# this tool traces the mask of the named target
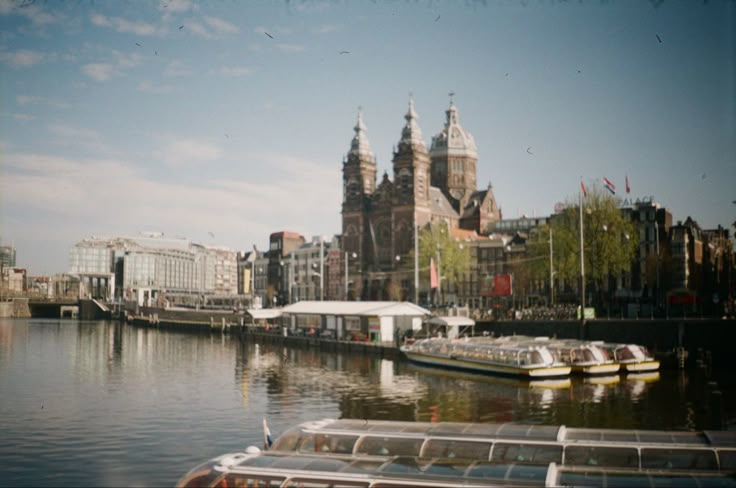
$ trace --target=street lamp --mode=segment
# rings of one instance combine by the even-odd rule
[[[348,301],[349,285],[349,258],[352,256],[353,259],[357,258],[357,252],[350,253],[346,251],[345,254],[345,286],[344,284],[345,290],[345,300]]]

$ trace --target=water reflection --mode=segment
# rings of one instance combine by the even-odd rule
[[[707,404],[709,382],[715,380],[701,372],[663,371],[659,374],[535,381],[417,367],[402,359],[394,360],[359,354],[345,354],[240,341],[237,337],[180,333],[104,322],[0,319],[0,473],[0,486],[171,486],[181,474],[206,458],[262,441],[262,418],[266,416],[275,435],[301,421],[327,417],[406,420],[504,422],[634,429],[712,429],[712,417]],[[727,418],[736,419],[733,377],[718,378]]]

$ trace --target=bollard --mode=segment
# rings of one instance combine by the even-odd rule
[[[713,428],[719,430],[724,430],[722,398],[722,392],[718,389],[711,391],[709,399],[709,409],[711,417]]]

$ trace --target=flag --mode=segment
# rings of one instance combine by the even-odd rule
[[[438,288],[438,277],[437,272],[433,258],[431,258],[430,261],[430,289],[434,289]]]
[[[255,261],[257,257],[257,250],[255,244],[253,247],[253,251],[250,253],[246,259],[246,262],[252,263],[255,262]]]
[[[581,188],[583,196],[586,197],[587,197],[587,193],[586,188],[582,180],[581,179],[580,185],[581,183]]]
[[[626,188],[626,193],[627,195],[630,194],[630,187],[629,182],[627,174],[625,178]]]
[[[271,446],[273,442],[270,430],[268,426],[267,422],[265,418],[263,418],[264,440],[264,450],[268,450]]]
[[[603,180],[605,188],[613,194],[615,195],[615,185],[609,180],[605,177],[603,177]]]

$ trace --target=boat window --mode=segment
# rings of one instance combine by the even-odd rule
[[[391,455],[412,456],[418,456],[420,448],[424,440],[423,439],[401,438],[377,437],[363,437],[356,447],[356,453],[361,454],[387,456]]]
[[[647,448],[642,450],[641,458],[642,468],[667,469],[683,469],[688,470],[693,469],[716,470],[718,467],[714,451],[701,449],[702,450],[678,449],[655,449]]]
[[[727,450],[719,449],[718,453],[720,464],[720,470],[736,470],[736,450]]]
[[[272,445],[271,450],[290,451],[295,451],[298,444],[302,436],[302,432],[300,428],[296,428],[288,431],[277,438]]]
[[[350,454],[352,453],[354,445],[358,438],[357,436],[330,435],[324,434],[311,434],[302,441],[298,451],[303,452],[334,453]]]
[[[250,474],[236,473],[230,473],[214,487],[219,488],[276,488],[280,487],[285,478],[283,477],[270,477]]]
[[[179,481],[176,486],[178,488],[196,488],[209,486],[218,478],[222,476],[222,472],[212,469],[220,463],[214,461],[210,461],[194,468]]]
[[[338,459],[326,457],[321,457],[323,458],[316,459],[304,467],[305,470],[314,471],[332,472],[336,472],[341,470],[345,468],[351,462],[342,459]]]
[[[386,461],[370,460],[365,460],[357,460],[353,462],[341,470],[341,472],[346,473],[363,473],[377,471]]]
[[[505,479],[511,467],[509,465],[505,465],[486,463],[479,463],[470,468],[466,474],[466,476],[472,478],[495,479]]]
[[[280,458],[273,463],[271,467],[281,469],[303,469],[305,465],[306,465],[314,459],[310,457],[290,456]]]
[[[486,460],[489,458],[491,443],[486,442],[457,441],[434,439],[430,439],[426,444],[422,452],[422,457],[433,458],[460,458],[467,459]]]
[[[421,474],[422,472],[423,465],[418,462],[417,458],[411,457],[399,457],[383,466],[380,471],[384,473],[399,474]]]
[[[565,447],[565,454],[564,465],[622,467],[639,468],[639,458],[638,451],[634,448],[613,447],[573,446],[569,445]]]
[[[455,478],[458,478],[463,476],[468,467],[468,460],[460,461],[451,461],[444,460],[440,461],[436,461],[425,467],[424,472],[425,474],[437,476],[447,476]]]
[[[515,463],[548,465],[550,462],[561,463],[562,459],[562,446],[526,444],[514,444],[496,443],[493,448],[491,455],[491,461],[499,463]]]
[[[547,478],[548,466],[512,465],[507,475],[507,479],[515,481],[543,481]]]
[[[370,486],[369,483],[353,482],[349,481],[333,481],[317,480],[305,478],[294,478],[289,480],[284,484],[284,488],[358,488]]]
[[[281,458],[276,456],[261,455],[259,456],[247,458],[238,464],[238,466],[263,467],[268,467],[272,465],[276,461]]]
[[[557,485],[562,486],[573,486],[577,487],[581,486],[592,487],[636,487],[651,486],[649,478],[645,476],[599,473],[578,473],[564,472],[560,474]]]

